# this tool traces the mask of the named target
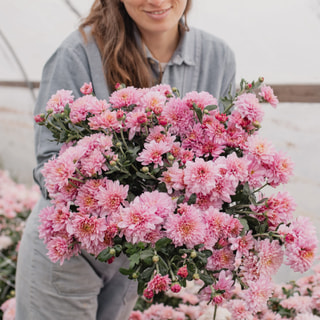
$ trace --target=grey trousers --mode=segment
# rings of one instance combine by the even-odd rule
[[[127,320],[137,299],[136,282],[128,279],[119,273],[118,268],[128,266],[128,259],[124,256],[117,257],[112,264],[103,263],[96,260],[91,256],[85,253],[64,262],[62,266],[58,263],[52,263],[46,255],[47,251],[41,239],[38,238],[38,215],[40,210],[50,203],[42,198],[35,207],[28,220],[21,242],[18,257],[16,280],[16,320]]]

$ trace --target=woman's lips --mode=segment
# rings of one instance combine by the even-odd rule
[[[156,10],[145,10],[146,14],[151,17],[156,18],[162,18],[166,16],[169,12],[171,8],[166,8],[168,9]]]

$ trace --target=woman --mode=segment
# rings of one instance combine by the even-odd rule
[[[80,87],[86,82],[91,82],[96,96],[100,99],[107,99],[117,82],[138,87],[146,87],[159,83],[169,84],[178,88],[182,96],[189,91],[208,91],[218,99],[226,95],[231,87],[234,91],[235,62],[233,53],[224,42],[202,31],[187,27],[186,17],[191,5],[191,0],[95,0],[90,13],[78,30],[71,34],[61,45],[45,65],[36,107],[35,114],[43,113],[47,100],[59,89],[72,90],[75,98],[80,96]],[[126,257],[119,257],[110,265],[97,261],[85,252],[81,255],[64,262],[62,266],[52,263],[46,255],[47,251],[38,234],[38,215],[40,210],[49,204],[41,170],[44,163],[58,152],[60,146],[50,142],[51,134],[45,127],[35,126],[35,146],[38,166],[34,169],[34,178],[41,188],[43,196],[31,214],[25,229],[19,252],[17,275],[17,315],[16,320],[63,320],[68,319],[89,320],[94,319],[127,320],[136,299],[136,282],[127,279],[118,272],[119,267],[125,267],[127,263]]]

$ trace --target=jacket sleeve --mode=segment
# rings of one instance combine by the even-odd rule
[[[58,48],[54,54],[50,58],[45,65],[43,70],[39,93],[34,111],[35,115],[45,112],[47,102],[56,91],[61,89],[72,90],[74,97],[76,98],[80,96],[80,89],[84,82],[90,82],[90,73],[84,48],[71,48],[73,49],[63,46]],[[39,186],[44,197],[45,198],[49,198],[45,186],[44,178],[41,171],[45,162],[46,162],[59,152],[61,146],[52,140],[52,134],[46,127],[35,124],[34,138],[35,146],[35,152],[37,164],[33,171],[33,176],[35,181]]]

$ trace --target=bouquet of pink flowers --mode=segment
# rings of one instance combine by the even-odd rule
[[[234,97],[230,95],[222,99],[224,110],[220,113],[217,99],[207,92],[189,92],[182,98],[176,89],[165,84],[143,89],[119,85],[106,102],[95,97],[90,83],[81,87],[82,97],[74,99],[71,91],[61,89],[47,102],[46,113],[35,116],[36,123],[48,127],[57,142],[63,144],[59,155],[46,163],[42,171],[52,204],[41,212],[40,236],[47,245],[49,256],[53,262],[62,261],[85,250],[103,261],[110,263],[122,252],[129,257],[130,267],[119,271],[138,282],[138,293],[151,300],[166,290],[178,292],[187,280],[200,279],[204,282],[201,294],[217,305],[230,298],[235,283],[240,283],[252,314],[261,311],[272,293],[270,278],[284,262],[297,271],[304,272],[311,266],[317,245],[314,227],[307,218],[293,218],[295,203],[287,192],[281,192],[265,197],[262,191],[265,186],[275,187],[288,182],[293,170],[293,165],[290,159],[274,148],[270,142],[258,135],[264,112],[261,102],[268,102],[275,107],[278,101],[271,88],[261,78],[254,82],[241,81],[240,89]]]

